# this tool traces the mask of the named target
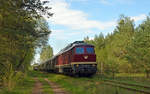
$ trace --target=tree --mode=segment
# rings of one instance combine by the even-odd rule
[[[43,62],[49,59],[53,56],[53,50],[51,46],[47,45],[43,47],[41,52],[40,55],[40,61]]]
[[[25,73],[27,71],[33,58],[35,53],[35,49],[47,43],[48,37],[51,31],[48,28],[47,22],[42,18],[43,13],[44,14],[47,14],[48,17],[52,16],[52,13],[48,12],[47,10],[51,9],[50,8],[46,6],[43,6],[48,2],[46,1],[42,2],[39,0],[0,0],[1,4],[0,2],[0,79],[3,79],[0,81],[9,80],[11,79],[7,79],[11,77],[14,78],[18,71],[19,72]],[[10,71],[10,68],[12,72],[8,72]],[[11,66],[11,68],[7,67],[10,66]],[[11,73],[12,73],[12,75],[8,74]],[[11,81],[7,81],[5,82],[9,82]]]
[[[147,78],[149,77],[150,69],[150,61],[149,56],[150,58],[150,52],[149,54],[150,50],[150,17],[146,17],[148,18],[138,27],[137,26],[136,32],[133,38],[132,37],[132,41],[127,49],[128,51],[127,58],[133,66],[133,67],[138,69],[138,71],[142,71],[141,72],[145,70],[145,72],[147,76]]]
[[[98,68],[101,72],[102,74],[105,73],[111,72],[113,75],[114,78],[116,72],[127,72],[127,71],[122,69],[122,65],[128,65],[129,67],[129,64],[125,57],[125,56],[127,53],[126,47],[128,47],[128,46],[131,41],[132,37],[134,34],[135,29],[134,28],[134,21],[129,18],[122,15],[119,20],[117,25],[113,33],[111,33],[104,37],[102,33],[98,34],[100,35],[95,35],[94,40],[88,40],[88,36],[86,39],[85,37],[86,41],[87,42],[93,44],[95,46],[95,50],[97,58]]]

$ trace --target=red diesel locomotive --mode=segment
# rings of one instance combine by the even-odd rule
[[[45,71],[55,72],[58,73],[62,73],[70,75],[75,75],[86,76],[90,76],[96,73],[97,69],[96,56],[94,49],[94,46],[90,44],[88,44],[83,41],[76,41],[70,44],[59,52],[58,54],[54,56],[50,59],[44,62],[37,67],[37,69]]]

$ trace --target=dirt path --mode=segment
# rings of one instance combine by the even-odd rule
[[[45,79],[49,84],[53,90],[54,94],[70,94],[62,89],[64,88],[62,88],[58,85],[56,83],[49,81],[46,77]]]
[[[42,83],[37,79],[39,78],[34,78],[34,79],[36,82],[33,89],[32,94],[42,94]]]

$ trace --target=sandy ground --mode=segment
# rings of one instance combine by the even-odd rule
[[[34,78],[36,82],[33,89],[32,94],[43,94],[42,91],[42,83],[36,78]]]
[[[65,89],[62,88],[57,84],[48,80],[46,77],[45,79],[49,84],[53,90],[54,94],[70,94],[67,92],[63,90]]]

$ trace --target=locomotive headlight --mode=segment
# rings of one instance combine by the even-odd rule
[[[80,66],[78,65],[77,63],[76,67]]]

